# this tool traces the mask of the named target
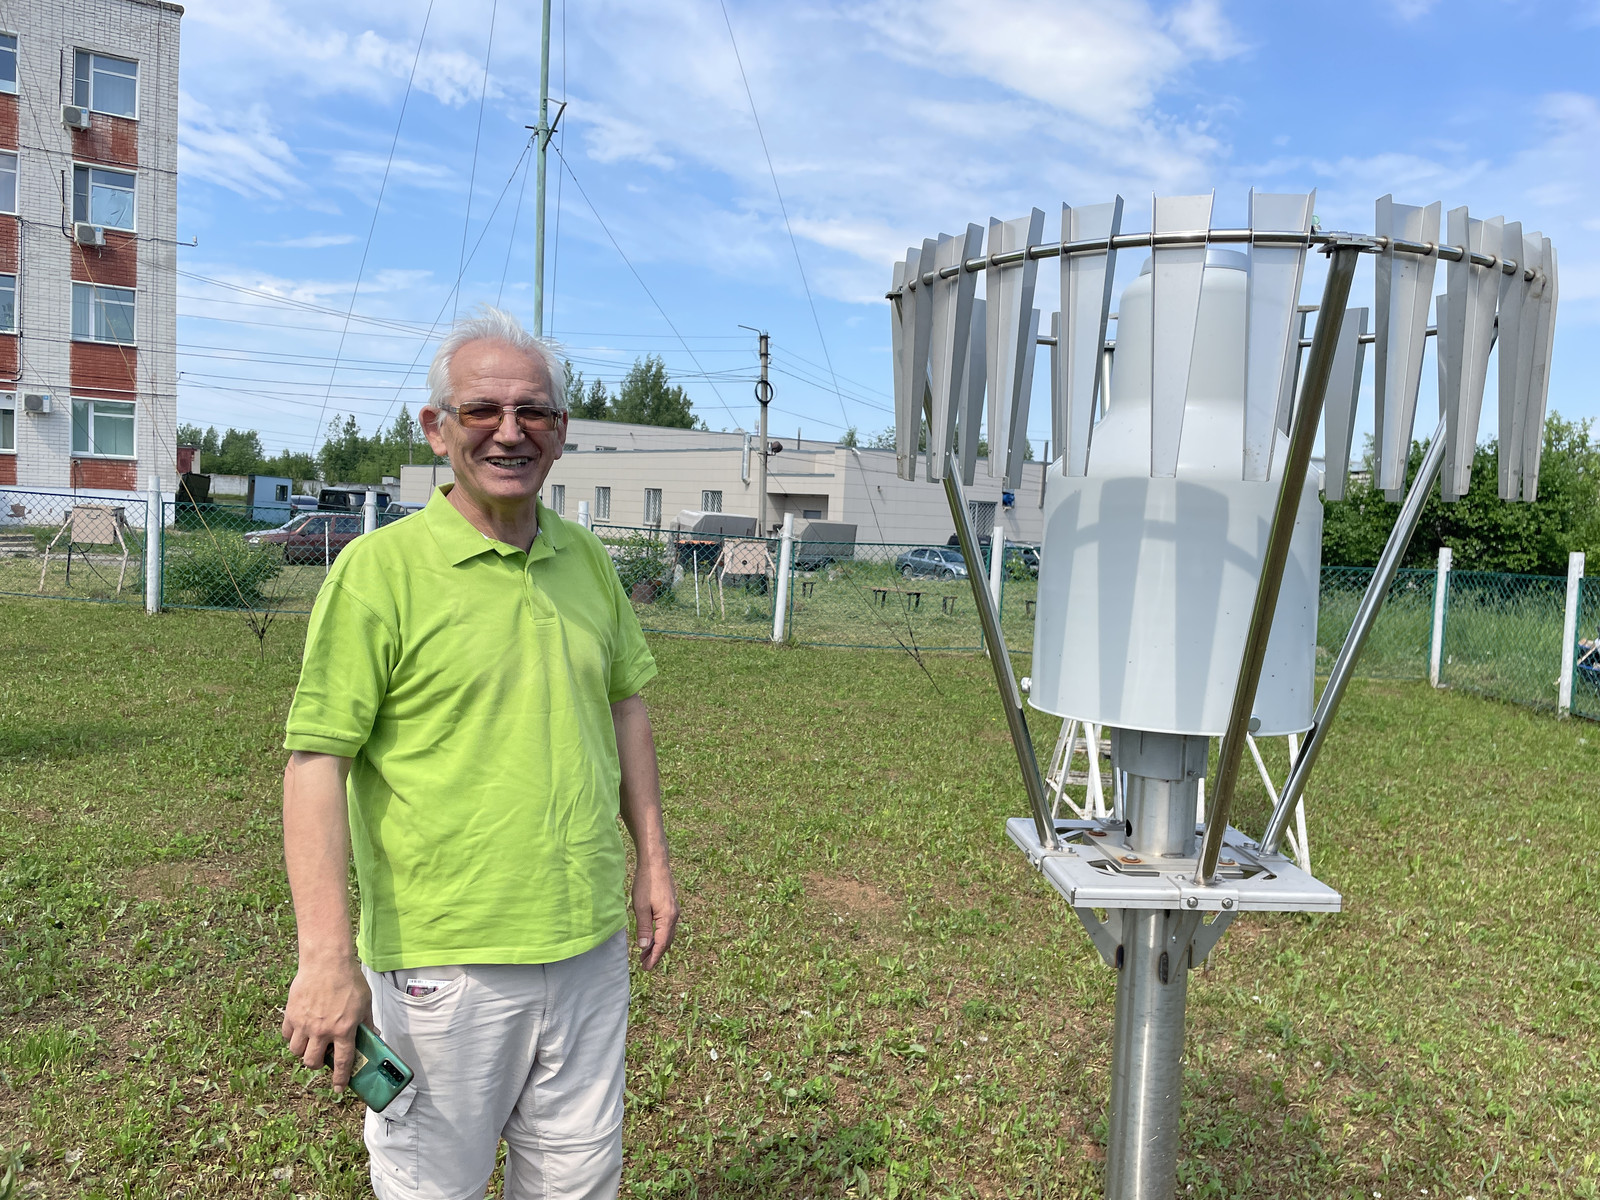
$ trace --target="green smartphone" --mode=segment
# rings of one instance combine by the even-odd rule
[[[382,1112],[413,1080],[413,1072],[399,1056],[366,1024],[358,1026],[355,1043],[355,1055],[350,1086],[373,1112]],[[330,1069],[333,1065],[333,1051],[330,1045],[323,1061]]]

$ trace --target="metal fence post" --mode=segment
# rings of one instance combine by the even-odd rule
[[[1585,568],[1585,552],[1571,552],[1569,556],[1562,637],[1558,700],[1558,712],[1561,717],[1570,716],[1575,668],[1579,599]]]
[[[1441,687],[1441,672],[1452,553],[1450,547],[1441,547],[1439,551],[1434,602],[1429,675],[1430,683],[1436,688]]]
[[[577,519],[579,524],[587,529],[592,529],[589,501],[583,500],[578,501],[578,510]]]
[[[362,506],[362,525],[363,533],[371,533],[377,528],[378,520],[376,493],[373,489],[368,488],[365,493]]]
[[[786,513],[783,521],[779,563],[777,569],[776,592],[774,607],[772,641],[776,644],[782,644],[785,634],[785,624],[790,587],[790,577],[793,560],[793,513]]]
[[[148,614],[160,613],[162,594],[162,542],[164,534],[163,501],[159,474],[150,478],[146,502],[145,527],[145,607]]]

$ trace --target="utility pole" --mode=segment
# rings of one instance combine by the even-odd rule
[[[543,337],[545,211],[546,185],[546,151],[554,129],[548,119],[551,0],[543,0],[542,11],[539,117],[538,125],[533,128],[536,141],[536,226],[534,300],[534,334]]]
[[[773,389],[769,379],[770,347],[769,333],[742,325],[739,326],[758,333],[760,366],[760,376],[755,388],[755,394],[760,406],[758,427],[759,447],[758,490],[758,536],[767,537],[767,481],[769,450],[767,434],[768,409],[773,393]]]

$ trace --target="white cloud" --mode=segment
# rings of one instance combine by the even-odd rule
[[[350,244],[358,240],[356,235],[352,233],[344,234],[320,234],[270,241],[257,242],[256,245],[286,248],[309,249],[318,249]]]
[[[255,104],[232,116],[219,113],[187,93],[180,93],[179,173],[218,184],[243,196],[281,199],[286,192],[300,190],[300,181],[292,170],[298,165],[288,145],[274,131],[265,105]]]

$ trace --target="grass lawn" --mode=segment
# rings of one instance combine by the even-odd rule
[[[693,639],[655,639],[663,676],[647,690],[657,727],[685,921],[663,971],[633,981],[625,1194],[647,1196],[1098,1196],[1114,982],[1067,908],[1003,837],[1003,819],[1026,808],[985,661],[975,656],[927,656],[927,675],[900,652],[794,649]],[[0,742],[0,1197],[358,1196],[366,1193],[358,1106],[288,1060],[276,1032],[293,962],[292,921],[279,853],[280,724],[294,684],[304,620],[280,617],[261,655],[238,614],[191,612],[153,618],[121,606],[0,599],[0,647],[6,663]],[[1181,1195],[1200,1197],[1586,1197],[1600,1195],[1600,970],[1594,935],[1600,888],[1600,728],[1409,682],[1358,682],[1311,785],[1310,821],[1317,872],[1347,896],[1338,917],[1243,917],[1192,982]],[[1264,800],[1250,794],[1241,823],[1259,829]],[[1044,758],[1055,723],[1034,721]]]

